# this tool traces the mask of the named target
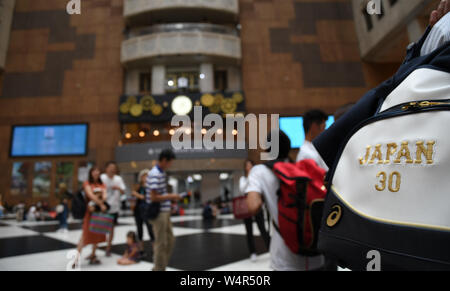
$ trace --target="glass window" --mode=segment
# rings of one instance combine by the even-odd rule
[[[166,75],[166,85],[165,83],[167,93],[187,92],[194,93],[199,92],[199,71],[187,71],[183,72],[177,71],[168,71]]]
[[[151,73],[147,73],[147,72],[145,73],[141,73],[140,76],[139,85],[140,89],[140,93],[151,93],[152,88],[151,87],[152,80],[151,79]]]
[[[34,197],[43,197],[48,198],[50,195],[51,176],[52,164],[51,162],[36,162],[34,166],[33,184],[33,188],[32,192]]]
[[[73,190],[73,183],[74,167],[74,163],[72,162],[58,162],[56,165],[56,178],[55,193],[59,193],[60,189],[60,186],[64,186],[65,185],[67,191],[71,192],[72,194]]]
[[[223,70],[218,70],[214,72],[214,82],[215,90],[221,92],[226,90],[227,88],[227,71]]]
[[[32,164],[25,162],[14,162],[12,168],[11,185],[10,194],[13,196],[24,196],[28,194],[28,181],[30,165]]]

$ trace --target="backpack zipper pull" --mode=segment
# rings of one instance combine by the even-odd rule
[[[433,106],[442,105],[446,105],[450,103],[448,102],[435,102],[427,101],[424,101],[420,102],[411,102],[408,104],[402,107],[402,111],[417,109],[425,108]]]
[[[403,106],[402,109],[403,111],[412,110],[410,109],[415,109],[419,108],[418,104],[420,103],[416,102],[411,102],[408,104]]]

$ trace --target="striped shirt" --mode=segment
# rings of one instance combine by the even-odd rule
[[[150,204],[151,202],[151,191],[154,190],[160,195],[167,195],[167,177],[165,172],[157,165],[155,165],[148,174],[146,182],[146,202]],[[171,200],[161,201],[161,212],[170,212],[171,208]]]

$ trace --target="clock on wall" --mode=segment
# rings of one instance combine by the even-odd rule
[[[185,96],[178,96],[172,101],[171,108],[174,114],[179,115],[185,115],[189,114],[192,110],[193,106],[192,100],[189,97]]]

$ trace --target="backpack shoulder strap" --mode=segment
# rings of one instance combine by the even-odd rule
[[[280,160],[279,159],[275,160],[269,161],[263,164],[271,170],[274,170],[274,168],[276,164],[281,162],[285,162],[284,160]]]
[[[280,229],[279,228],[275,222],[276,221],[272,219],[271,221],[274,228],[277,232],[281,235]]]

